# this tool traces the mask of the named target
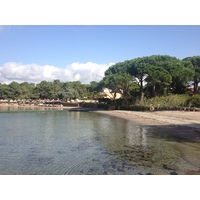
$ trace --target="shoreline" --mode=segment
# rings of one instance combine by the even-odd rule
[[[5,108],[2,110],[8,110],[8,108],[13,108],[13,110],[18,110],[18,108],[31,109],[29,110],[42,109],[54,109],[61,110],[65,109],[68,110],[77,108],[79,107],[69,106],[43,106],[27,105],[1,105],[0,103],[0,108]]]
[[[0,105],[1,110],[5,111],[8,110],[18,110],[22,109],[27,110],[34,110],[38,109],[43,110],[47,110],[51,109],[56,110],[68,110],[74,112],[91,112],[118,118],[127,120],[132,122],[135,124],[142,126],[146,129],[155,129],[160,131],[169,133],[172,135],[179,136],[192,141],[200,142],[200,112],[188,111],[137,111],[115,110],[104,110],[84,107],[62,106],[43,106],[23,105],[25,106],[17,105]]]
[[[148,111],[144,112],[136,111],[114,110],[100,110],[92,108],[76,107],[62,106],[64,107],[54,107],[32,106],[0,106],[1,109],[3,107],[7,110],[13,110],[11,109],[20,110],[36,110],[40,109],[43,110],[68,110],[72,112],[88,112],[95,113],[99,115],[105,115],[109,117],[113,117],[129,121],[133,126],[138,125],[145,129],[147,132],[148,137],[153,137],[165,140],[170,145],[181,153],[181,158],[187,162],[200,169],[200,157],[199,153],[200,147],[200,113],[192,111],[154,111],[152,112]],[[200,175],[200,170],[190,170],[185,172],[179,171],[180,174],[196,175]],[[192,154],[189,153],[192,152]]]
[[[135,124],[142,126],[147,129],[158,130],[162,132],[165,132],[171,135],[177,136],[181,138],[196,142],[200,142],[200,113],[191,111],[192,112],[186,111],[164,111],[144,112],[136,111],[114,110],[108,110],[110,111],[102,110],[91,111],[99,114],[106,115],[123,119],[133,122]]]
[[[200,148],[200,112],[176,111],[164,111],[144,112],[132,111],[115,110],[111,111],[93,111],[93,112],[113,117],[116,117],[120,119],[124,119],[129,121],[135,125],[139,125],[143,127],[147,132],[147,136],[162,139],[170,145],[175,149],[181,153],[181,159],[185,160],[188,163],[198,168],[199,170],[187,170],[183,172],[179,170],[178,174],[191,175],[200,175],[200,158],[199,152]],[[156,173],[159,175],[165,175],[160,173]]]
[[[142,125],[179,125],[186,126],[192,128],[196,128],[200,129],[200,114],[199,112],[189,111],[152,111],[154,112],[148,111],[136,111],[116,110],[96,110],[92,112],[94,112],[108,115],[113,116],[120,118],[126,119],[132,121],[136,121],[136,122],[141,124]]]

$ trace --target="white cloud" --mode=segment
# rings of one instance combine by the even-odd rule
[[[7,62],[9,63],[5,63],[3,66],[0,66],[0,82],[3,83],[9,83],[13,81],[22,82],[40,83],[42,80],[51,81],[58,79],[61,81],[65,82],[72,81],[80,81],[83,83],[89,83],[92,81],[100,81],[104,76],[104,72],[114,63],[104,64],[99,64],[90,62],[84,63],[72,63],[71,65],[65,66],[67,67],[63,69],[55,66],[46,65],[44,66],[40,66],[36,64],[26,64],[26,65],[19,63],[11,62]]]

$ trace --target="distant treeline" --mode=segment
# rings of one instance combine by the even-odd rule
[[[142,99],[172,94],[198,94],[199,92],[198,86],[200,82],[200,56],[187,57],[181,60],[169,55],[153,55],[149,56],[141,57],[117,63],[106,70],[104,78],[100,82],[93,81],[89,84],[83,84],[79,81],[69,82],[60,82],[60,80],[55,80],[52,82],[42,81],[38,84],[28,83],[26,82],[22,83],[12,82],[8,85],[4,84],[0,84],[0,99],[55,99],[66,100],[78,98],[81,99],[85,98],[90,99],[99,98],[99,92],[104,88],[109,88],[114,94],[119,93],[122,95],[122,104],[127,104],[130,99],[135,99],[144,100]],[[188,90],[188,86],[192,86],[192,89]],[[115,101],[115,94],[114,99]]]
[[[0,99],[11,99],[15,100],[22,99],[50,99],[50,100],[54,99],[58,99],[64,101],[66,101],[79,98],[81,99],[88,98],[93,98],[89,95],[92,95],[90,84],[83,84],[79,81],[69,82],[60,82],[60,80],[54,80],[53,82],[49,82],[44,80],[37,84],[31,83],[26,82],[20,83],[14,81],[9,84],[0,84]]]

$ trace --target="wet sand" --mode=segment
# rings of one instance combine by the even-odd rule
[[[130,111],[116,110],[106,111],[100,110],[102,111],[93,111],[102,114],[120,118],[125,119],[146,127],[149,128],[155,128],[160,129],[164,131],[170,132],[171,134],[175,134],[187,139],[192,140],[196,142],[200,142],[200,112],[186,111],[162,111],[148,112]]]
[[[193,175],[200,175],[200,153],[199,155],[200,149],[200,112],[180,111],[164,111],[146,112],[130,111],[115,110],[111,111],[93,111],[100,114],[101,114],[119,118],[131,121],[135,124],[140,125],[149,130],[150,130],[149,135],[161,138],[167,141],[170,145],[181,153],[182,159],[196,167],[196,170],[189,170],[178,172],[178,174]],[[160,174],[165,175],[165,173],[157,173]]]
[[[96,112],[122,118],[129,120],[135,121],[138,123],[145,125],[179,125],[196,128],[200,128],[200,112],[186,111],[161,111],[149,112],[129,111],[118,110],[106,111],[98,110],[100,111],[96,111]]]

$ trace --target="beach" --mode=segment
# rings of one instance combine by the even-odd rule
[[[128,120],[133,123],[133,126],[137,125],[141,125],[145,129],[147,130],[149,137],[158,137],[168,142],[174,149],[178,150],[181,154],[183,159],[192,165],[197,167],[197,170],[187,170],[182,174],[189,175],[200,175],[200,170],[198,170],[200,166],[200,153],[199,155],[200,147],[200,112],[178,111],[166,111],[144,112],[132,111],[114,110],[109,111],[94,111],[102,115],[106,115],[123,119]],[[163,175],[163,173],[158,173],[158,175]]]
[[[186,111],[163,111],[145,112],[135,111],[115,110],[111,110],[107,111],[99,110],[100,111],[96,111],[96,112],[109,115],[118,117],[123,118],[128,120],[132,120],[144,125],[179,125],[196,128],[200,128],[200,112],[196,112],[190,111],[192,112]]]
[[[97,111],[93,111],[102,114],[120,118],[128,120],[140,125],[144,126],[147,128],[154,128],[169,132],[172,134],[178,135],[184,138],[195,141],[196,142],[200,142],[200,112],[188,111],[165,111],[143,112],[136,111],[114,110],[110,110],[108,111],[101,110]]]

